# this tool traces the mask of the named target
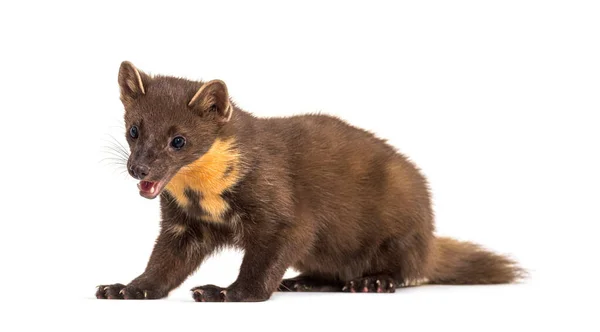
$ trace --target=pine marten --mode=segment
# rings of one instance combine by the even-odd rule
[[[225,288],[209,285],[192,288],[192,294],[195,301],[263,301],[269,299],[274,291],[311,291],[392,293],[399,287],[417,284],[495,284],[516,282],[524,271],[510,258],[488,251],[477,245],[434,235],[434,218],[427,181],[415,165],[383,140],[369,132],[355,127],[333,116],[314,114],[276,118],[259,118],[241,109],[231,101],[226,84],[220,80],[201,82],[167,76],[151,76],[139,70],[131,62],[122,62],[118,76],[120,97],[125,109],[126,138],[131,151],[127,164],[128,173],[139,181],[139,194],[149,200],[160,196],[161,214],[161,230],[144,273],[129,283],[98,286],[96,297],[103,299],[156,299],[165,297],[199,267],[205,258],[223,247],[237,247],[245,251],[237,280]],[[284,273],[291,267],[300,272],[298,277],[282,280]]]

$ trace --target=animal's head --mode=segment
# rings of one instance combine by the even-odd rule
[[[120,67],[118,78],[122,100],[125,110],[125,120],[126,136],[131,152],[127,164],[128,174],[141,181],[138,185],[141,196],[152,199],[159,195],[169,181],[180,169],[196,160],[209,150],[224,125],[231,119],[234,106],[230,103],[226,84],[218,79],[204,83],[166,76],[150,76],[139,70],[129,62],[123,62]]]

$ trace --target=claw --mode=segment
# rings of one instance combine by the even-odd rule
[[[102,289],[105,291],[109,289],[111,287],[107,286],[106,286]]]
[[[146,290],[143,291],[144,295],[144,299],[147,299],[147,296],[148,294]]]
[[[124,295],[125,291],[125,288],[124,288],[120,290],[119,293],[119,294]]]
[[[366,279],[363,281],[363,285],[362,292],[369,292],[369,287],[368,289],[369,282],[370,281]]]

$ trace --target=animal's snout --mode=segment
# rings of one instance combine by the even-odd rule
[[[142,180],[147,176],[148,176],[150,169],[147,165],[137,164],[135,165],[130,166],[129,171],[130,175],[136,179],[141,180]]]

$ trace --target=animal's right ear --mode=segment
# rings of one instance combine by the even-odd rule
[[[125,106],[146,93],[144,85],[151,78],[146,74],[140,71],[129,61],[123,61],[120,66],[118,78],[121,94],[121,100]]]

